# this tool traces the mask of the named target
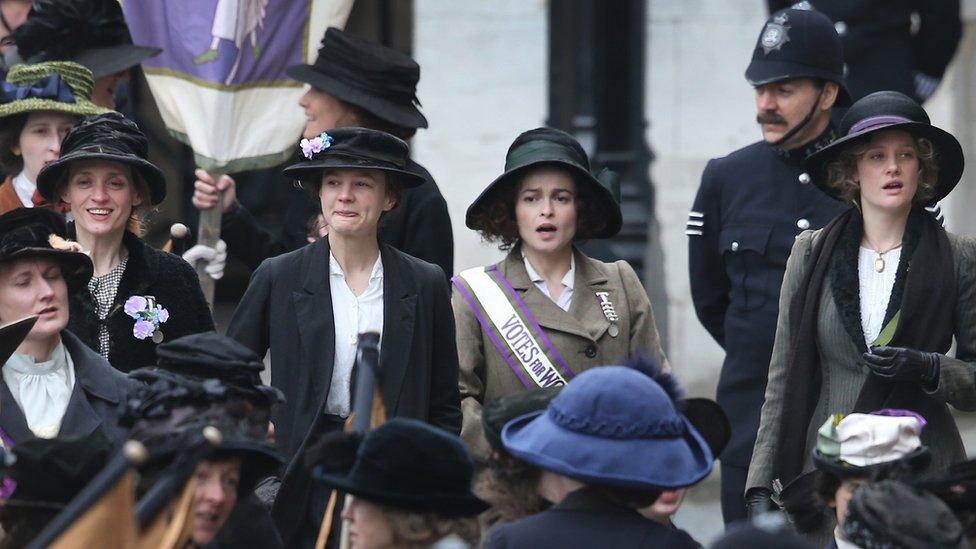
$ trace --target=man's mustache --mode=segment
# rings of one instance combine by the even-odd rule
[[[756,119],[757,123],[762,124],[785,124],[787,123],[785,119],[777,114],[772,112],[765,112],[757,115]]]

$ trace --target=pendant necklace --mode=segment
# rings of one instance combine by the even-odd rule
[[[881,273],[885,270],[886,264],[884,259],[884,255],[892,251],[901,247],[902,243],[896,245],[883,251],[877,249],[872,246],[874,250],[878,255],[874,261],[874,268],[876,272]]]

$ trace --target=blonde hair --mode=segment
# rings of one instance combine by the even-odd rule
[[[858,161],[868,149],[871,142],[869,138],[856,141],[844,148],[831,160],[825,165],[825,186],[845,202],[858,202],[860,195],[860,184],[856,181]],[[934,196],[935,186],[938,180],[939,171],[938,154],[933,143],[925,138],[911,136],[919,161],[919,172],[918,187],[913,198],[914,203],[926,203]]]
[[[456,535],[471,546],[475,546],[479,542],[480,534],[480,528],[476,517],[460,517],[448,518],[432,512],[422,513],[408,511],[379,504],[383,516],[392,530],[393,542],[397,547],[412,548],[425,548],[444,537],[452,534]]]

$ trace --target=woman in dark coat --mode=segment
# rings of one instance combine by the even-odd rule
[[[965,411],[976,410],[976,240],[949,234],[924,207],[944,198],[958,182],[963,170],[963,154],[957,139],[931,124],[925,111],[914,101],[898,92],[877,92],[854,103],[842,122],[843,137],[807,159],[808,169],[818,185],[831,196],[857,205],[819,231],[801,233],[792,249],[781,293],[779,318],[761,421],[747,481],[747,501],[752,511],[767,509],[776,480],[785,485],[812,466],[811,457],[819,428],[830,414],[901,408],[916,412],[928,423],[921,440],[932,449],[932,472],[944,472],[950,464],[964,460],[966,454],[948,404]],[[957,344],[954,356],[947,355],[954,337]]]
[[[380,332],[380,386],[388,415],[412,417],[457,434],[461,421],[457,383],[458,363],[453,317],[446,282],[440,268],[407,255],[377,240],[377,226],[382,216],[396,206],[403,188],[420,184],[423,179],[405,169],[409,153],[405,142],[388,134],[364,128],[340,128],[301,143],[306,160],[286,169],[285,174],[299,180],[318,197],[329,228],[328,237],[295,251],[264,261],[254,274],[227,331],[262,357],[270,350],[272,385],[284,393],[287,405],[280,407],[273,418],[278,446],[290,460],[273,512],[286,546],[314,543],[325,502],[312,490],[298,455],[311,436],[340,428],[351,407],[350,387],[358,334],[368,331]]]
[[[38,318],[21,344],[5,362],[0,379],[0,440],[5,447],[36,437],[44,438],[89,436],[99,431],[114,443],[120,443],[126,431],[118,425],[116,410],[131,385],[130,381],[65,328],[69,321],[68,294],[84,287],[91,275],[92,263],[76,244],[64,241],[65,225],[60,215],[44,208],[21,208],[0,216],[0,322],[10,322],[34,315]]]
[[[70,208],[78,241],[94,262],[94,275],[85,288],[72,293],[70,329],[86,344],[103,356],[117,369],[125,372],[154,363],[156,346],[163,341],[214,329],[211,313],[200,288],[196,273],[181,257],[151,248],[139,236],[142,215],[165,198],[165,183],[162,172],[147,160],[149,143],[137,126],[116,112],[85,119],[65,135],[60,159],[46,166],[38,175],[38,189],[48,202],[67,204]]]

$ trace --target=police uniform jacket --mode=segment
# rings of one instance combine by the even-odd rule
[[[605,263],[588,257],[574,247],[575,266],[574,293],[569,311],[564,311],[532,283],[525,268],[520,246],[516,246],[497,267],[519,293],[554,346],[576,374],[596,366],[618,364],[638,354],[661,359],[667,367],[650,303],[642,285],[632,267],[624,261]],[[483,404],[525,388],[493,343],[484,336],[483,330],[468,303],[455,288],[453,299],[460,367],[460,387],[464,421],[461,435],[478,460],[488,455],[488,447],[483,434],[481,418]],[[595,292],[607,292],[619,319],[613,330],[600,304]]]
[[[64,438],[89,436],[100,430],[107,440],[118,446],[124,441],[127,430],[119,425],[118,407],[125,399],[128,392],[135,383],[124,374],[115,369],[100,355],[91,349],[68,330],[61,330],[62,341],[73,363],[75,382],[57,437]],[[29,428],[23,411],[17,404],[6,382],[0,379],[0,427],[14,444],[36,437]]]
[[[288,544],[307,508],[311,483],[301,458],[304,448],[315,439],[326,419],[325,406],[332,378],[335,338],[329,271],[329,242],[326,237],[302,248],[264,261],[254,273],[226,333],[262,356],[271,351],[271,385],[283,391],[285,402],[273,411],[277,447],[289,458],[273,512],[283,539]],[[460,433],[461,421],[458,391],[458,367],[454,325],[444,273],[436,266],[405,254],[386,244],[379,244],[383,267],[383,303],[384,325],[380,348],[381,390],[388,415],[416,418],[453,433]]]
[[[815,0],[812,6],[832,20],[842,40],[846,64],[849,70],[845,80],[854,101],[875,91],[892,90],[901,92],[922,102],[934,91],[937,81],[941,79],[958,46],[961,37],[960,2],[955,0]],[[794,5],[794,0],[766,0],[771,12]],[[918,14],[919,24],[917,32],[912,34],[912,13]],[[917,72],[933,79],[932,83],[914,80]]]
[[[833,136],[830,128],[802,150],[780,151],[761,141],[707,163],[688,222],[690,286],[696,313],[703,325],[726,352],[717,391],[717,400],[728,416],[732,427],[731,439],[722,456],[723,462],[741,467],[748,467],[758,425],[778,314],[778,299],[788,256],[796,236],[805,229],[822,227],[847,207],[821,193],[802,170],[802,161],[808,153],[829,143]]]
[[[966,459],[966,453],[956,424],[948,405],[963,411],[976,411],[976,267],[976,239],[948,234],[955,270],[957,294],[954,310],[946,310],[945,315],[952,315],[956,345],[955,357],[942,356],[938,386],[910,408],[923,416],[927,423],[922,432],[922,441],[931,449],[932,461],[926,473],[931,476],[946,471],[950,465]],[[818,352],[821,376],[820,396],[813,411],[806,435],[805,470],[812,469],[811,453],[816,443],[817,430],[830,414],[851,412],[870,371],[861,358],[864,347],[863,340],[855,341],[845,327],[844,317],[860,319],[859,301],[841,298],[831,283],[825,282],[822,287],[817,325]],[[790,350],[790,303],[812,262],[812,251],[822,231],[806,231],[797,239],[787,269],[780,298],[780,310],[776,339],[769,370],[769,382],[762,411],[762,418],[746,488],[771,486],[778,454],[784,386]],[[791,479],[780,479],[785,484]]]

